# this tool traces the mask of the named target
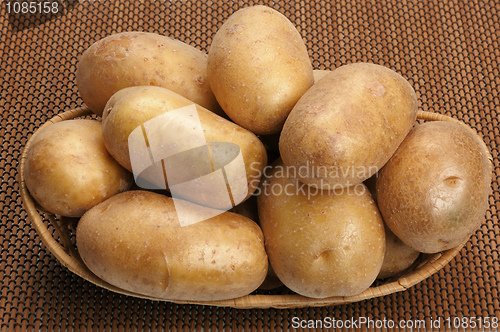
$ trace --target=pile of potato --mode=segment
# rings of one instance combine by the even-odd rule
[[[269,289],[283,285],[303,296],[317,298],[355,295],[367,289],[378,278],[396,276],[413,264],[420,253],[433,253],[453,248],[466,241],[482,222],[487,206],[492,171],[483,143],[471,129],[455,123],[437,121],[416,125],[418,102],[414,89],[401,75],[386,67],[368,63],[353,63],[328,71],[313,70],[306,46],[295,26],[279,12],[264,6],[252,6],[233,13],[215,34],[208,55],[180,41],[153,33],[127,32],[108,36],[89,47],[80,58],[76,75],[78,90],[85,103],[100,119],[73,119],[48,126],[33,138],[27,156],[24,177],[29,191],[43,209],[57,215],[79,217],[76,236],[77,248],[85,264],[100,278],[120,288],[143,295],[170,300],[211,301],[245,296],[260,287]],[[244,203],[228,205],[221,201],[206,207],[231,211],[182,228],[169,190],[148,191],[134,184],[128,139],[132,132],[157,116],[194,104],[207,142],[213,147],[218,141],[237,144],[244,161],[246,178],[242,178]],[[158,137],[149,137],[151,146],[165,134],[175,138],[175,148],[181,152],[194,136],[188,128],[179,128],[176,123],[165,123]],[[191,198],[189,194],[182,198],[204,206],[209,200]],[[186,172],[204,173],[195,161]],[[167,176],[165,188],[174,183]]]

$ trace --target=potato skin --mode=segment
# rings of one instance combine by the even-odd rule
[[[340,67],[325,76],[306,92],[294,107],[286,121],[281,134],[279,144],[281,155],[285,164],[303,170],[299,174],[299,180],[307,184],[321,188],[330,189],[355,185],[364,181],[378,171],[392,155],[415,123],[417,112],[417,97],[411,85],[401,76],[388,68],[378,65],[366,63],[356,63]]]
[[[131,185],[133,181],[132,175],[115,161],[107,151],[104,145],[102,134],[102,126],[100,121],[84,119],[76,119],[55,123],[43,129],[34,137],[28,150],[24,171],[25,183],[32,196],[42,208],[51,213],[69,217],[79,217],[90,208],[115,194],[127,190]]]
[[[144,295],[168,300],[191,301],[210,301],[234,298],[246,295],[257,289],[266,276],[268,260],[265,252],[262,231],[253,221],[233,213],[226,212],[210,219],[184,227],[179,225],[172,198],[147,191],[129,191],[112,197],[87,212],[78,223],[76,234],[76,240],[79,253],[89,269],[102,279],[122,289]]]
[[[125,88],[114,94],[107,104],[103,117],[104,142],[108,150],[115,159],[128,170],[132,171],[129,152],[128,139],[131,132],[139,126],[151,119],[167,112],[190,105],[195,105],[207,142],[228,142],[235,143],[240,147],[244,162],[248,186],[247,199],[253,193],[258,186],[263,169],[267,164],[267,154],[264,146],[258,138],[251,132],[217,115],[171,91],[160,87],[144,86]],[[190,141],[190,132],[184,132],[176,141],[179,146]],[[222,206],[212,206],[219,208],[227,208]]]
[[[360,293],[368,288],[376,278],[382,265],[385,248],[385,235],[383,222],[379,212],[366,187],[362,184],[348,188],[342,193],[330,193],[307,186],[292,178],[284,171],[284,164],[277,160],[269,176],[265,178],[259,188],[258,205],[260,223],[264,234],[266,249],[273,269],[283,284],[300,295],[316,298],[323,298],[333,296],[348,296]]]
[[[488,198],[491,181],[491,170],[487,154],[480,139],[472,129],[460,124],[441,121],[434,121],[415,126],[393,156],[380,172],[376,185],[378,204],[385,221],[394,234],[410,247],[423,253],[433,253],[453,248],[465,242],[480,225],[483,221],[488,204]]]
[[[124,32],[111,35],[100,40],[89,47],[82,55],[77,66],[76,79],[78,90],[85,104],[95,113],[101,116],[105,105],[111,96],[120,89],[132,86],[151,85],[165,87],[216,113],[223,114],[212,92],[206,77],[207,54],[189,45],[177,40],[157,34],[144,32]]]
[[[214,36],[209,52],[207,69],[210,85],[221,107],[232,120],[247,129],[257,134],[268,135],[279,132],[289,112],[302,95],[314,83],[312,66],[307,49],[297,29],[287,18],[277,11],[265,6],[259,5],[244,8],[231,15]]]

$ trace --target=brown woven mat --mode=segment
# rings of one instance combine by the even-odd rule
[[[382,324],[383,320],[423,327],[422,319],[428,331],[433,322],[459,327],[467,324],[494,328],[500,317],[499,289],[500,273],[499,253],[500,229],[498,222],[499,189],[500,37],[500,2],[495,0],[453,1],[444,0],[384,1],[273,1],[263,2],[285,14],[298,28],[306,42],[315,68],[328,69],[351,62],[366,61],[381,64],[398,71],[410,81],[419,96],[422,110],[443,113],[462,120],[482,134],[494,160],[494,176],[489,208],[483,225],[451,263],[431,277],[406,291],[370,300],[334,307],[292,309],[244,310],[148,301],[116,294],[93,285],[65,269],[42,244],[26,216],[18,190],[17,171],[20,152],[33,131],[53,115],[83,105],[75,84],[76,63],[83,51],[95,41],[115,32],[138,30],[169,35],[206,51],[216,30],[233,11],[255,2],[235,1],[65,1],[48,1],[58,12],[49,14],[15,13],[12,0],[0,3],[0,76],[1,146],[0,170],[1,182],[0,205],[2,212],[0,230],[0,331],[94,329],[141,330],[160,327],[185,331],[201,328],[212,331],[230,328],[237,330],[275,330],[309,324],[308,320],[352,322]]]

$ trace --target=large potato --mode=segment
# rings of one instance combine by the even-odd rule
[[[417,99],[414,90],[404,78],[392,70],[379,65],[364,63],[357,63],[340,67],[325,76],[306,92],[295,106],[286,121],[281,133],[279,145],[282,158],[285,164],[296,168],[299,180],[307,184],[326,189],[334,189],[358,184],[372,176],[387,162],[414,124],[417,113]]]
[[[377,277],[383,261],[385,246],[385,234],[383,222],[377,207],[367,189],[363,184],[339,190],[335,193],[323,191],[303,184],[293,178],[293,170],[286,168],[281,161],[277,161],[269,177],[264,179],[259,189],[258,204],[259,217],[271,266],[284,285],[301,295],[316,298],[355,295],[367,289]]]
[[[110,198],[87,212],[78,223],[76,234],[76,241],[80,255],[89,269],[102,279],[119,288],[143,295],[169,300],[204,301],[222,300],[244,296],[258,288],[266,276],[268,262],[264,247],[262,231],[254,222],[237,214],[226,212],[211,219],[184,227],[180,226],[172,199],[159,194],[143,191],[129,191]]]
[[[289,112],[302,95],[314,83],[312,65],[305,45],[299,33],[291,22],[279,12],[265,6],[252,6],[240,10],[231,15],[214,36],[208,55],[208,79],[212,89],[221,107],[232,120],[255,133],[267,135],[279,132]]]
[[[125,88],[114,94],[107,104],[103,117],[103,125],[104,139],[106,146],[115,159],[128,170],[132,171],[132,167],[130,154],[129,137],[134,130],[144,126],[149,120],[187,106],[195,107],[203,132],[204,138],[202,143],[209,143],[210,151],[203,149],[197,150],[201,154],[181,154],[181,152],[190,151],[194,141],[199,141],[198,133],[190,125],[186,126],[183,119],[166,120],[161,124],[162,128],[148,133],[148,140],[151,151],[173,150],[180,152],[175,155],[186,159],[178,159],[173,165],[177,168],[167,174],[169,187],[173,184],[185,183],[192,179],[192,174],[197,174],[201,177],[213,171],[212,167],[217,166],[204,163],[205,158],[202,154],[211,152],[213,158],[216,144],[221,143],[233,143],[236,148],[240,150],[243,159],[241,177],[233,179],[241,185],[230,187],[236,204],[236,198],[242,196],[246,199],[254,192],[258,185],[262,171],[268,162],[265,147],[253,133],[217,115],[171,91],[160,87],[145,86]],[[183,198],[203,205],[225,209],[231,208],[235,204],[227,206],[224,194],[228,191],[224,185],[223,192],[212,193],[199,197],[198,193],[203,191],[199,186],[184,193]],[[227,161],[222,161],[223,166],[232,160],[233,153],[229,151],[221,156]],[[160,184],[165,185],[162,169],[159,173]],[[231,174],[230,170],[226,169],[226,177]],[[179,178],[172,178],[173,173],[177,174]],[[159,179],[148,179],[153,183]]]
[[[91,45],[82,55],[77,66],[76,79],[78,90],[85,104],[95,113],[101,116],[105,105],[111,96],[120,89],[132,86],[151,85],[165,87],[210,110],[222,114],[208,83],[206,76],[207,54],[185,43],[158,34],[142,32],[124,32],[108,36]]]
[[[376,185],[379,208],[389,228],[408,246],[420,252],[433,253],[453,248],[465,242],[480,225],[484,219],[487,207],[491,180],[490,164],[483,143],[473,130],[457,123],[434,121],[419,125],[412,130],[393,156],[380,172]]]
[[[90,208],[115,194],[128,189],[131,185],[133,180],[132,175],[115,161],[107,151],[104,145],[101,121],[82,119],[77,119],[55,123],[41,130],[31,141],[25,162],[24,175],[26,185],[31,194],[41,207],[47,211],[64,216],[73,217],[79,217]]]

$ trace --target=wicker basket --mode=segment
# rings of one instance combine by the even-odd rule
[[[180,304],[194,304],[231,307],[243,309],[256,308],[292,308],[339,305],[387,295],[393,293],[403,291],[427,278],[442,268],[452,260],[463,247],[465,243],[457,247],[443,252],[432,254],[421,254],[415,263],[402,274],[394,278],[378,281],[368,289],[358,295],[345,297],[333,297],[321,299],[308,298],[286,291],[270,294],[253,294],[234,299],[208,302],[170,301]],[[92,114],[85,106],[59,114],[55,116],[40,127],[28,141],[21,156],[19,168],[20,184],[20,192],[28,215],[43,243],[64,266],[74,273],[96,285],[121,294],[142,298],[161,301],[166,300],[144,296],[121,289],[107,283],[91,272],[84,264],[76,249],[74,236],[76,227],[77,219],[57,216],[42,210],[36,203],[27,190],[23,174],[27,151],[33,138],[41,129],[58,122],[86,116]],[[419,111],[417,119],[428,121],[451,121],[466,126],[464,123],[445,115],[428,112]],[[484,147],[492,165],[492,159],[485,144]]]

